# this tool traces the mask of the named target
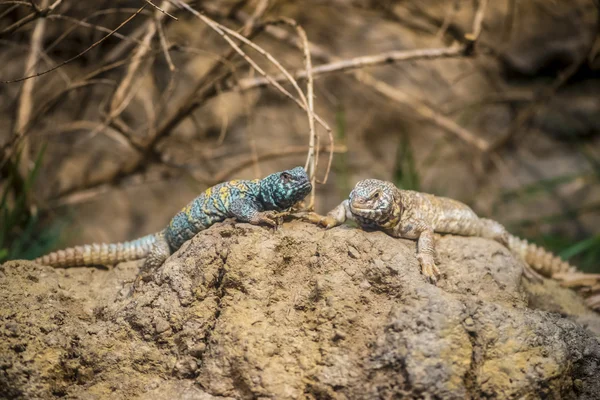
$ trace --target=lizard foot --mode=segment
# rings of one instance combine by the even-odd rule
[[[271,227],[276,231],[279,226],[283,221],[283,217],[290,213],[285,212],[265,211],[257,213],[254,217],[250,222],[257,225],[261,224],[265,224]]]
[[[335,219],[330,216],[323,216],[316,213],[312,212],[302,216],[303,220],[314,224],[319,225],[327,229],[329,229],[337,225]]]
[[[440,271],[435,264],[433,258],[425,257],[419,254],[417,257],[421,266],[422,273],[431,284],[436,284],[440,275]]]

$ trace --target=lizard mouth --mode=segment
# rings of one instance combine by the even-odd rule
[[[380,214],[379,210],[371,208],[367,206],[362,206],[351,205],[350,208],[353,213],[355,213],[365,215]]]
[[[365,212],[370,212],[375,211],[374,209],[367,207],[361,207],[359,206],[351,205],[351,209],[353,210]]]

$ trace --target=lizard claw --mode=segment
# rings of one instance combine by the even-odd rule
[[[257,214],[252,223],[257,224],[266,224],[272,228],[276,231],[282,222],[282,218],[289,214],[284,212],[279,213],[272,211],[265,211]]]
[[[422,273],[431,284],[436,284],[440,275],[440,272],[433,259],[426,258],[421,255],[416,255],[420,263]]]
[[[323,216],[313,212],[312,212],[302,216],[303,220],[323,227],[329,229],[337,225],[335,219],[330,216]]]

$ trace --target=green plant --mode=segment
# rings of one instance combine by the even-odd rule
[[[399,142],[396,157],[396,162],[394,170],[394,182],[399,189],[412,190],[420,191],[420,181],[411,144],[407,134],[403,134]]]
[[[42,148],[37,155],[33,167],[26,177],[21,177],[17,168],[22,154],[18,153],[13,161],[6,164],[3,172],[4,178],[0,200],[0,262],[12,259],[30,259],[40,256],[56,245],[63,224],[59,222],[52,223],[48,225],[43,223],[41,217],[34,207],[30,206],[33,185],[39,173],[45,148]]]

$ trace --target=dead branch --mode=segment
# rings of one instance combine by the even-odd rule
[[[64,15],[56,14],[52,14],[45,18],[51,20],[57,19],[64,20],[74,23],[74,26],[68,29],[60,36],[49,46],[45,50],[49,51],[59,43],[61,39],[65,37],[79,26],[87,28],[91,28],[105,33],[110,33],[111,29],[95,24],[89,23],[84,20],[80,20],[75,18]],[[127,35],[123,35],[117,32],[113,33],[114,38],[115,37],[125,41],[129,41],[140,44],[140,41]]]
[[[18,4],[16,4],[6,9],[4,12],[0,13],[0,20],[18,8],[19,8],[20,5]]]
[[[310,164],[309,174],[310,173],[312,188],[308,208],[313,210],[315,201],[316,181],[316,171],[318,159],[318,147],[315,152],[315,140],[317,136],[315,128],[314,99],[314,94],[312,66],[310,51],[306,34],[303,28],[298,25],[293,21],[294,25],[303,44],[304,57],[307,80],[307,93],[308,103],[309,125],[310,134],[308,155],[307,156],[306,167]],[[329,130],[330,134],[331,160],[333,155],[333,148],[334,144],[332,139],[331,130]]]
[[[476,9],[475,16],[473,22],[472,32],[465,35],[465,38],[471,42],[474,42],[478,40],[481,34],[482,30],[482,25],[488,0],[479,0],[478,8]]]
[[[166,15],[175,20],[178,21],[178,18],[177,18],[169,13],[168,14],[168,9],[164,2],[163,1],[163,6],[162,8],[154,4],[150,1],[148,0],[144,0],[145,2],[153,7],[159,11],[163,14]],[[168,2],[167,5],[170,6],[170,2]]]
[[[427,105],[413,98],[384,82],[378,80],[363,70],[356,70],[352,75],[358,81],[371,87],[377,92],[416,113],[421,117],[455,136],[466,143],[473,146],[483,153],[489,149],[489,143],[456,123],[437,112]],[[466,50],[471,50],[481,33],[481,26],[487,1],[483,0],[479,2],[478,8],[475,14],[471,37],[476,39],[470,40],[465,44],[444,49],[434,49],[431,53],[438,56],[429,58],[437,58],[446,54],[465,57],[471,54]],[[351,65],[360,65],[364,60],[345,62],[330,56],[328,52],[313,43],[309,43],[313,54],[326,61],[338,66]],[[265,31],[280,40],[300,49],[300,44],[286,32],[277,26],[271,26]],[[397,61],[414,59],[430,53],[417,51],[413,53],[405,52],[396,52]],[[385,56],[381,57],[367,56],[366,60],[380,63],[386,60]],[[239,10],[234,16],[243,22],[249,17]],[[319,66],[313,68],[313,73],[319,70]],[[334,69],[327,65],[326,69]]]
[[[262,48],[238,33],[220,24],[201,14],[180,0],[177,0],[178,4],[190,12],[210,27],[225,39],[232,48],[241,56],[258,72],[264,77],[277,89],[287,97],[294,101],[300,107],[308,113],[310,113],[307,107],[307,101],[304,94],[293,77],[273,56]],[[241,41],[245,44],[251,47],[263,56],[282,72],[286,77],[289,83],[291,83],[300,98],[299,100],[291,94],[269,75],[244,52],[229,36],[230,35]],[[326,129],[330,129],[326,123],[317,115],[313,114],[316,121]]]
[[[35,81],[25,81],[22,87],[17,110],[16,122],[13,134],[18,139],[22,136],[23,128],[30,122],[33,105],[33,99],[32,95]],[[25,66],[25,72],[28,73],[34,72],[39,59],[42,47],[42,41],[44,36],[46,24],[46,19],[42,18],[37,21],[31,37],[30,50]],[[28,175],[29,167],[29,140],[23,139],[19,147],[20,157],[19,172],[23,178]],[[47,8],[48,4],[48,0],[42,0],[42,7]]]
[[[303,28],[297,24],[294,20],[287,18],[282,18],[281,20],[295,29],[301,42],[304,57],[305,67],[304,73],[307,78],[307,96],[309,112],[309,146],[305,168],[309,173],[313,189],[311,192],[308,208],[314,208],[314,203],[316,187],[316,173],[319,155],[318,153],[319,149],[315,147],[318,136],[315,129],[314,106],[314,89],[311,56],[307,36]],[[333,157],[334,144],[331,130],[328,129],[330,141],[330,159],[328,165],[330,165]],[[329,166],[326,175],[327,176],[329,172]]]
[[[39,9],[35,3],[31,2],[22,1],[14,0],[5,0],[0,3],[0,5],[15,5],[17,6],[22,5],[28,7],[34,8],[34,10],[39,11]]]
[[[306,146],[293,146],[290,147],[274,151],[263,153],[255,157],[260,161],[263,161],[285,157],[292,155],[298,155],[306,153]],[[213,178],[212,183],[213,184],[224,181],[238,172],[249,166],[255,161],[251,154],[250,156],[218,174]],[[337,146],[333,148],[333,153],[345,153],[348,149],[344,146]],[[319,150],[323,151],[330,151],[329,147],[323,148]]]
[[[35,9],[35,11],[1,31],[0,32],[0,38],[2,38],[10,35],[17,30],[27,24],[39,18],[42,18],[53,12],[62,2],[62,0],[57,0],[49,6],[42,9]]]
[[[329,127],[319,116],[314,113],[313,84],[311,68],[311,57],[305,32],[295,21],[288,19],[283,19],[283,22],[295,27],[301,40],[305,60],[306,68],[307,83],[308,87],[307,91],[309,98],[308,100],[291,74],[269,53],[262,48],[238,33],[216,22],[194,10],[186,4],[180,2],[182,8],[185,8],[208,25],[225,39],[231,47],[247,61],[253,69],[260,73],[269,83],[307,112],[310,133],[309,146],[306,167],[310,166],[309,173],[314,185],[316,182],[316,158],[315,151],[316,133],[314,125],[315,120],[329,132],[329,138],[333,149],[333,136]],[[255,50],[273,64],[292,85],[296,91],[300,99],[294,97],[250,58],[234,41],[229,38],[229,35],[233,36]],[[311,194],[311,202],[309,207],[314,206],[314,190]],[[333,154],[331,153],[326,176],[327,177],[331,163]]]
[[[447,58],[464,57],[465,47],[460,45],[454,45],[450,47],[427,49],[405,50],[396,50],[378,54],[358,57],[349,59],[334,61],[314,67],[312,71],[314,77],[330,74],[350,71],[367,67],[410,61]],[[240,81],[237,88],[241,90],[246,90],[261,87],[267,85],[268,81],[264,78],[248,78]],[[294,78],[299,79],[306,79],[306,72],[303,70],[298,70],[293,73]],[[282,81],[286,78],[282,75],[274,77],[278,81]]]
[[[139,78],[140,74],[138,73],[141,65],[141,61],[151,48],[151,43],[158,30],[156,23],[148,23],[146,33],[143,38],[140,45],[135,50],[132,59],[120,84],[116,90],[111,102],[109,112],[109,119],[117,117],[128,105],[128,99],[132,98],[128,95],[136,77]],[[155,21],[160,22],[165,15],[169,15],[167,11],[172,5],[167,1],[163,1],[160,7],[155,7],[159,10],[155,15]],[[150,1],[145,2],[152,4]]]
[[[31,130],[40,119],[55,106],[57,101],[63,96],[69,92],[85,86],[98,84],[117,85],[114,81],[102,79],[93,79],[97,76],[119,67],[129,62],[131,58],[127,58],[103,66],[85,75],[76,82],[71,83],[64,89],[48,100],[43,104],[34,113],[28,124],[22,130],[20,135],[13,135],[13,139],[5,143],[0,150],[4,155],[0,163],[0,169],[4,168],[5,164],[9,161],[19,147],[21,143],[31,131]],[[141,151],[145,151],[137,142],[132,140],[128,135],[123,135],[128,139],[131,146]],[[146,56],[149,57],[155,55],[162,50],[154,51]]]
[[[0,81],[0,83],[6,84],[19,82],[34,78],[47,74],[56,70],[82,56],[91,50],[99,45],[111,36],[134,18],[141,13],[146,6],[146,4],[139,8],[136,12],[124,21],[116,28],[99,40],[95,42],[90,46],[75,56],[71,57],[70,59],[66,60],[52,68],[35,74],[12,80]],[[63,0],[56,0],[59,2]]]
[[[207,186],[212,186],[218,183],[225,181],[233,176],[238,172],[258,161],[264,161],[304,154],[306,151],[306,146],[291,146],[280,150],[268,152],[256,155],[252,154],[245,157],[240,161],[229,168],[220,172],[212,177],[207,176],[201,172],[193,172],[192,175],[196,181]],[[130,174],[119,174],[109,181],[103,180],[98,180],[82,188],[76,188],[66,191],[52,199],[44,206],[52,208],[64,205],[70,205],[89,200],[108,191],[110,189],[116,187],[126,178],[130,178],[137,175],[142,176],[144,171],[138,171],[136,175]],[[167,160],[163,160],[163,164],[172,168],[179,170],[190,170],[189,166],[172,163]],[[343,153],[347,152],[346,146],[336,146],[333,153]],[[322,148],[321,151],[330,151],[330,148]],[[82,128],[78,124],[76,128]]]
[[[523,128],[535,114],[539,106],[553,96],[559,88],[563,86],[580,68],[582,64],[586,62],[588,56],[587,52],[580,60],[573,63],[564,70],[554,81],[551,85],[547,87],[533,98],[528,106],[520,110],[507,131],[489,146],[488,152],[496,152],[508,143],[517,133],[521,132]]]
[[[253,29],[255,25],[257,20],[266,12],[269,4],[269,0],[259,0],[259,1],[253,13],[245,23],[241,30],[241,35],[247,36]]]
[[[162,22],[163,21],[159,19],[155,19],[155,23],[158,30],[161,47],[164,56],[168,66],[171,73],[175,71],[176,69],[175,65],[174,65],[170,55],[169,48],[170,47],[167,41]]]
[[[371,75],[363,71],[356,71],[353,76],[360,82],[370,87],[382,95],[410,109],[410,110],[426,120],[433,123],[447,132],[452,134],[464,142],[476,148],[482,152],[486,152],[489,146],[487,141],[476,136],[468,130],[460,126],[452,120],[445,117],[428,106],[403,92],[393,87],[382,81],[378,80]]]

